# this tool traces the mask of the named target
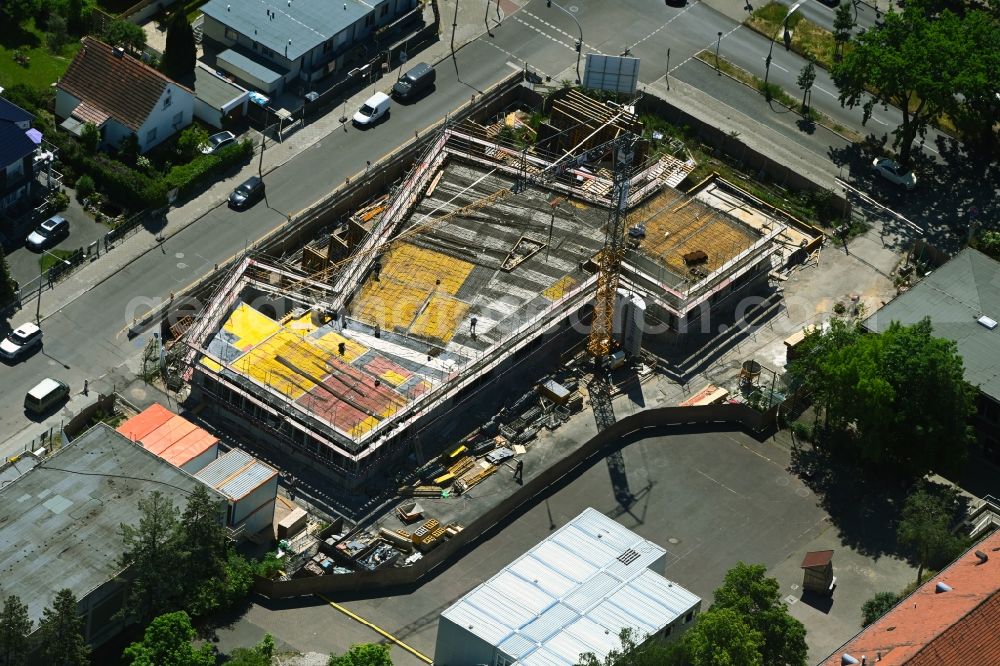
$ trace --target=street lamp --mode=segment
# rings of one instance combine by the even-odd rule
[[[552,2],[552,0],[547,0],[547,6],[550,7],[555,6],[571,17],[577,25],[579,33],[579,38],[575,45],[575,49],[577,53],[576,72],[576,83],[581,84],[580,67],[580,60],[583,42],[582,27],[574,14],[561,6]]]
[[[42,262],[40,260],[39,263],[40,271],[37,304],[36,309],[36,322],[40,323],[40,309],[41,295],[43,288],[44,271]],[[41,249],[42,252],[63,262],[67,267],[71,265],[70,262],[44,249]]]
[[[717,74],[721,77],[721,72],[719,64],[719,53],[721,45],[721,38],[723,34],[721,31],[718,31],[718,36],[716,54],[716,59],[715,57]]]
[[[769,98],[767,83],[768,85],[769,69],[772,58],[774,42],[777,36],[778,31],[776,31],[771,41],[768,54],[765,61],[765,73],[764,88],[765,96]],[[803,3],[804,0],[791,5],[778,30],[787,33],[787,22],[794,12],[798,10]]]

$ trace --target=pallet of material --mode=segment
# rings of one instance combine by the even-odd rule
[[[413,497],[436,498],[441,497],[441,488],[437,486],[423,485],[421,486],[403,486],[398,488],[398,494],[402,497],[412,498]]]
[[[485,467],[481,467],[473,469],[455,483],[454,488],[456,493],[460,494],[464,493],[496,472],[497,468],[495,465],[488,465]]]
[[[475,463],[475,459],[470,456],[463,456],[448,468],[448,473],[457,478],[462,476],[466,472],[473,467]]]

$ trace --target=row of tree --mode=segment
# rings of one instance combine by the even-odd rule
[[[89,666],[89,648],[85,640],[83,619],[77,609],[77,600],[71,590],[63,589],[57,593],[50,607],[45,609],[39,624],[37,635],[38,657],[35,663],[46,663],[55,666]],[[28,663],[27,658],[30,652],[29,639],[33,626],[26,604],[16,595],[10,595],[5,599],[0,618],[0,663],[4,666],[21,666]]]
[[[1000,115],[1000,14],[971,3],[943,0],[909,0],[901,11],[886,12],[880,24],[855,36],[850,49],[843,48],[851,26],[849,2],[839,7],[834,33],[843,55],[830,72],[838,89],[841,104],[851,108],[861,107],[866,123],[876,106],[894,105],[902,111],[902,123],[893,133],[901,163],[910,163],[912,144],[918,136],[924,136],[928,127],[947,115],[959,130],[968,148],[995,159],[998,142],[997,122]]]
[[[767,576],[764,565],[749,565],[741,562],[726,574],[723,584],[714,593],[714,602],[708,610],[698,615],[694,625],[688,629],[678,641],[656,639],[641,641],[629,631],[622,632],[620,647],[607,655],[603,661],[590,654],[581,656],[580,666],[716,666],[728,664],[747,666],[805,666],[808,651],[805,639],[806,632],[803,624],[789,614],[786,604],[781,600],[778,581]]]

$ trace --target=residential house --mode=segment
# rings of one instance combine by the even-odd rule
[[[0,211],[4,211],[29,196],[34,178],[33,160],[41,139],[41,134],[32,127],[33,115],[0,96]]]
[[[901,600],[882,617],[864,629],[822,662],[819,666],[962,666],[1000,664],[1000,531],[995,531],[970,549],[908,596]]]
[[[1000,464],[1000,325],[1000,262],[972,248],[964,250],[915,285],[886,304],[865,321],[863,325],[868,331],[879,332],[886,330],[894,320],[908,326],[929,317],[932,323],[934,335],[954,341],[964,364],[965,379],[978,389],[977,413],[973,420],[984,456]]]
[[[701,598],[661,575],[666,557],[665,549],[645,539],[593,508],[587,509],[493,576],[446,609],[440,616],[433,662],[440,666],[512,666],[575,666],[583,653],[593,653],[600,662],[613,650],[619,648],[621,630],[630,629],[640,640],[654,636],[674,640],[688,628],[701,608]]]
[[[91,37],[84,37],[81,48],[64,75],[56,84],[56,98],[55,113],[63,128],[78,135],[86,123],[91,123],[99,129],[103,146],[117,148],[125,137],[135,132],[138,139],[140,152],[144,153],[190,124],[193,118],[194,96],[191,90],[123,51]]]
[[[314,82],[346,66],[358,55],[358,60],[370,58],[379,49],[375,37],[378,29],[389,24],[416,7],[418,0],[299,0],[252,2],[246,3],[229,0],[210,0],[200,8],[204,14],[203,41],[206,51],[215,53],[215,66],[231,75],[245,86],[269,95],[279,95],[292,81]]]

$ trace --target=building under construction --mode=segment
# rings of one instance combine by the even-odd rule
[[[441,130],[393,193],[334,225],[331,232],[303,249],[293,262],[246,256],[229,272],[185,336],[189,375],[195,388],[220,415],[322,463],[353,486],[369,476],[388,458],[413,449],[413,435],[432,420],[454,409],[475,389],[555,336],[567,336],[563,350],[582,340],[598,277],[595,258],[605,245],[613,182],[608,153],[592,141],[571,153],[526,149],[502,138],[504,121],[490,128],[467,123]],[[630,292],[639,311],[620,332],[636,352],[645,323],[658,335],[676,335],[709,307],[766,280],[783,226],[772,219],[758,224],[710,201],[675,189],[695,165],[645,148],[628,173],[628,250],[621,265],[620,291]]]

